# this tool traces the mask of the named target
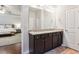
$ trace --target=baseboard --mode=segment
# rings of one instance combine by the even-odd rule
[[[22,52],[22,54],[29,54],[29,51],[24,51],[26,52]]]
[[[67,45],[63,43],[61,46],[65,46]]]

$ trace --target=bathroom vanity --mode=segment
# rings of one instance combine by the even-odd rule
[[[43,30],[33,30],[29,31],[29,53],[34,54],[39,54],[44,53],[59,46],[61,46],[61,45],[63,42],[63,30],[61,29],[45,29]]]

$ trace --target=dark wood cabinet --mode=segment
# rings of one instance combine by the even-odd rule
[[[63,32],[59,32],[58,35],[58,43],[57,43],[60,47],[61,43],[63,43],[63,39],[62,41],[63,37]]]
[[[45,49],[43,50],[47,51],[52,49],[52,34],[46,34],[45,39]]]
[[[63,40],[63,32],[62,31],[60,32],[55,32],[51,33],[39,34],[34,35],[30,34],[29,35],[29,49],[30,53],[37,54],[43,53],[50,50],[55,48],[61,45]]]
[[[44,51],[44,39],[41,38],[41,35],[37,35],[39,36],[35,36],[34,45],[34,53],[43,53]]]
[[[34,36],[30,34],[29,35],[29,51],[30,53],[34,53],[35,48],[34,47]]]
[[[53,37],[52,41],[53,43],[52,42],[53,48],[55,48],[59,46],[63,43],[63,32],[55,32],[54,34],[53,32]]]
[[[53,43],[52,42],[52,47],[55,48],[58,46],[58,33],[53,33],[52,36],[53,37],[52,41]]]

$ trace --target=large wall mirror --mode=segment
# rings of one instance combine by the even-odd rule
[[[1,53],[4,54],[20,54],[21,52],[21,18],[20,13],[21,15],[21,6],[19,5],[0,5],[0,55]],[[2,47],[3,47],[3,48],[2,49]],[[16,49],[17,49],[17,50],[16,51]]]
[[[34,8],[34,7],[29,7],[29,30],[51,29],[54,28],[56,26],[56,12],[55,12],[55,9],[52,9],[52,11],[48,9],[46,9],[46,7],[43,6],[42,8]],[[54,11],[52,12],[52,11]]]

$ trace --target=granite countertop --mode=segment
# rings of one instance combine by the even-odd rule
[[[63,31],[63,29],[42,29],[40,30],[29,30],[29,33],[33,35],[40,34],[48,33],[57,32]]]

